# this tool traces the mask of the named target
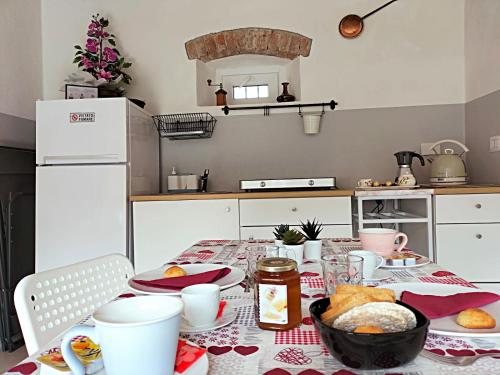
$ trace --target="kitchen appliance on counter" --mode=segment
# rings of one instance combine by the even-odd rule
[[[249,191],[261,191],[284,190],[319,190],[336,189],[336,177],[323,177],[321,178],[298,178],[284,179],[240,180],[240,190]]]
[[[203,175],[189,174],[177,174],[175,167],[173,167],[171,175],[167,176],[167,193],[176,193],[199,192],[207,192],[208,183],[209,169],[205,169]]]
[[[38,101],[36,105],[36,225],[35,268],[37,272],[113,253],[127,255],[133,262],[131,207],[128,195],[159,193],[159,138],[150,114],[124,98]]]
[[[428,156],[428,159],[431,164],[430,179],[431,185],[436,186],[463,185],[468,183],[468,179],[465,163],[462,157],[469,150],[465,145],[458,141],[452,140],[443,140],[435,143],[431,147],[435,154]],[[455,151],[451,148],[444,148],[444,154],[439,154],[435,147],[445,143],[451,143],[460,147],[464,151],[460,154],[455,154]]]
[[[401,186],[412,186],[417,184],[416,178],[414,176],[412,169],[412,164],[413,158],[418,158],[423,166],[425,165],[425,161],[423,157],[419,154],[412,151],[401,151],[394,154],[397,160],[398,168],[398,175],[396,179],[397,184]]]

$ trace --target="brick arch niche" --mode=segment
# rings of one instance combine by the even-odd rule
[[[292,60],[300,56],[306,57],[309,56],[312,43],[312,39],[300,34],[284,30],[254,27],[236,29],[223,31],[208,34],[197,37],[185,43],[186,52],[189,60],[199,60],[206,63],[218,59],[226,57],[247,54],[271,56]]]

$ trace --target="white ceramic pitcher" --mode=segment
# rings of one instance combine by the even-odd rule
[[[92,316],[95,323],[95,327],[83,325],[76,326],[69,330],[64,336],[61,347],[62,354],[64,358],[74,375],[85,375],[85,368],[78,359],[71,348],[71,340],[77,336],[87,336],[100,345],[105,369],[107,375],[135,375],[139,374],[158,375],[173,375],[179,334],[180,319],[183,308],[183,302],[179,298],[164,296],[139,296],[113,301],[96,310]]]

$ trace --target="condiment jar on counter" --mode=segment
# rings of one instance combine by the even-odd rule
[[[254,274],[255,312],[255,316],[256,322],[259,328],[267,330],[285,331],[291,329],[300,325],[302,319],[301,314],[301,302],[300,275],[297,269],[297,263],[293,260],[286,258],[266,258],[257,262],[256,269]]]

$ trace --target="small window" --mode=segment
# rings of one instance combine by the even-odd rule
[[[268,72],[264,73],[256,72],[242,73],[236,72],[239,74],[231,74],[221,75],[221,81],[228,92],[227,99],[228,105],[242,105],[272,102],[271,98],[276,98],[279,94],[279,72]],[[235,73],[233,70],[227,73]]]
[[[269,98],[269,85],[250,85],[246,86],[233,86],[233,95],[234,99],[241,100],[250,99],[265,98]]]

